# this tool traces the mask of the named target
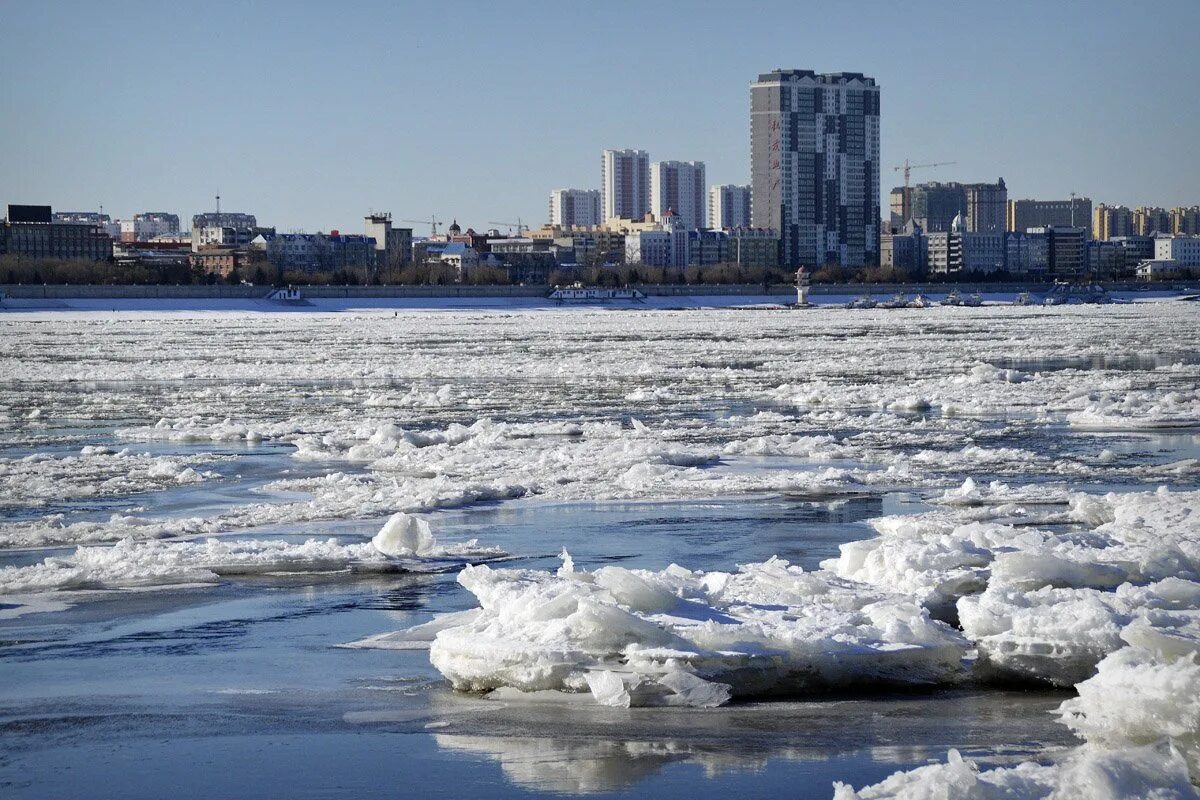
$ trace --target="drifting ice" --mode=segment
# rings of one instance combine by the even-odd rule
[[[947,625],[933,620],[913,602],[862,589],[827,573],[810,573],[779,559],[741,567],[737,573],[695,572],[673,565],[658,573],[610,566],[591,571],[575,570],[566,554],[558,574],[528,570],[495,570],[485,566],[464,568],[458,581],[479,599],[481,611],[465,623],[440,630],[431,643],[430,660],[457,689],[480,692],[509,687],[525,691],[590,692],[598,702],[610,705],[721,705],[733,697],[798,694],[859,683],[926,684],[946,681],[959,672],[968,643]]]

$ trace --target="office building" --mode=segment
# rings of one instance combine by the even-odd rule
[[[557,189],[550,192],[549,205],[549,225],[556,226],[589,227],[599,225],[603,222],[601,204],[601,193],[597,190],[571,189]]]
[[[1082,227],[1089,234],[1092,222],[1092,202],[1088,197],[1046,201],[1025,199],[1008,201],[1007,230],[1019,232],[1035,228],[1059,227],[1064,228]]]
[[[602,154],[601,191],[601,209],[604,221],[615,218],[641,220],[650,210],[650,165],[648,153],[641,150],[620,150],[606,149]]]
[[[1119,237],[1132,235],[1134,231],[1133,213],[1131,209],[1125,206],[1110,206],[1102,203],[1094,207],[1092,222],[1092,237],[1099,241],[1106,241]]]
[[[661,219],[669,212],[674,212],[680,225],[686,230],[694,230],[706,227],[706,210],[705,195],[706,185],[705,166],[703,162],[662,161],[652,163],[650,171],[650,190],[651,202],[650,213]]]
[[[1087,273],[1088,261],[1087,251],[1088,231],[1082,227],[1058,226],[1046,226],[1027,229],[1028,233],[1045,235],[1047,243],[1047,262],[1048,272],[1054,276],[1079,276]]]
[[[1122,248],[1125,254],[1124,260],[1127,265],[1135,265],[1145,260],[1153,259],[1155,255],[1155,241],[1153,237],[1136,235],[1113,237],[1109,240]]]
[[[1105,240],[1094,240],[1087,243],[1087,254],[1088,272],[1093,276],[1099,279],[1111,279],[1120,277],[1126,272],[1125,249],[1116,242]]]
[[[746,227],[729,230],[728,251],[728,260],[743,268],[775,269],[779,266],[780,244],[778,233],[770,229]]]
[[[54,222],[51,206],[8,205],[8,218],[0,226],[0,254],[18,255],[32,258],[97,261],[111,260],[113,252],[113,239],[99,225],[68,222]]]
[[[750,226],[751,220],[751,189],[749,185],[736,185],[728,184],[709,187],[707,226],[714,229],[725,230]]]
[[[1006,266],[1006,238],[1004,232],[978,233],[967,230],[965,217],[961,213],[952,220],[950,231],[929,233],[925,237],[927,244],[928,271],[935,274],[978,273],[984,274],[1004,270]]]
[[[99,227],[101,231],[108,235],[115,240],[120,237],[121,227],[119,222],[114,222],[109,215],[100,212],[70,211],[68,212],[53,212],[52,219],[53,223],[92,225]]]
[[[836,264],[854,268],[878,263],[880,230],[879,143],[880,91],[874,80],[859,73],[820,74],[807,70],[778,70],[760,75],[751,86],[751,118],[752,226],[776,230],[781,239],[781,266],[788,269]]]

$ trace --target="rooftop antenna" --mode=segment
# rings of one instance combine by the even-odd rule
[[[219,193],[215,196],[216,202],[216,213],[219,222],[220,214],[220,197]]]
[[[1070,194],[1070,210],[1071,228],[1075,227],[1075,204],[1076,192],[1072,191]]]

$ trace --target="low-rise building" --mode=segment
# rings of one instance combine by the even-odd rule
[[[780,264],[780,241],[778,232],[768,228],[741,227],[728,231],[728,260],[743,268],[768,270],[778,268]]]
[[[668,210],[658,222],[650,214],[642,223],[631,223],[629,232],[625,235],[625,263],[661,267],[686,267],[689,263],[688,246],[689,240],[688,231],[683,222],[673,211]]]
[[[1200,266],[1200,236],[1182,235],[1174,235],[1170,236],[1159,236],[1154,239],[1154,260],[1161,261],[1171,260],[1176,262],[1180,267],[1189,268]]]
[[[1139,280],[1145,280],[1149,281],[1171,279],[1178,277],[1181,273],[1181,265],[1173,260],[1150,259],[1140,262],[1136,268],[1136,275]]]
[[[193,251],[190,257],[193,270],[202,274],[218,276],[224,278],[228,278],[236,272],[240,272],[245,264],[245,251],[241,249],[216,245],[209,245],[198,251]]]

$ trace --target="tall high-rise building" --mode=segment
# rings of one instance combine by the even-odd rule
[[[714,229],[727,230],[737,228],[749,227],[751,223],[751,186],[728,185],[715,185],[709,188],[708,226]]]
[[[695,230],[705,227],[706,208],[705,201],[705,189],[706,185],[705,166],[703,162],[662,161],[651,163],[650,178],[651,212],[659,219],[669,210],[674,211],[685,230]]]
[[[1170,210],[1171,230],[1172,234],[1200,235],[1200,206],[1195,205],[1190,207],[1177,207]]]
[[[995,184],[983,183],[964,184],[966,225],[969,232],[978,233],[1004,233],[1007,228],[1007,189],[1002,176]]]
[[[604,220],[615,218],[641,220],[650,210],[650,176],[649,157],[646,151],[629,149],[623,150],[605,149],[602,156],[601,193],[601,208]]]
[[[1105,241],[1118,237],[1125,237],[1133,234],[1133,211],[1125,206],[1111,206],[1101,203],[1094,207],[1092,222],[1092,237],[1096,240]]]
[[[879,89],[873,79],[858,73],[819,74],[809,70],[777,70],[763,74],[751,85],[751,129],[752,217],[753,226],[777,230],[781,238],[781,266],[787,268],[833,264],[854,267],[878,263],[880,227]]]
[[[1025,199],[1008,201],[1007,226],[1009,231],[1023,232],[1033,228],[1045,228],[1049,227],[1068,228],[1080,227],[1090,234],[1092,219],[1092,201],[1084,196],[1065,200],[1056,200],[1046,201]]]
[[[1172,223],[1170,215],[1165,209],[1158,207],[1141,206],[1133,210],[1133,218],[1134,234],[1146,236],[1153,236],[1159,233],[1168,234],[1172,232]]]
[[[557,189],[550,192],[549,207],[549,221],[551,226],[574,226],[587,227],[600,225],[605,221],[601,216],[601,193],[597,190],[569,189]]]
[[[892,190],[892,212],[895,219],[898,199],[902,215],[906,211],[910,216],[902,219],[901,225],[911,219],[929,233],[948,232],[955,218],[961,214],[965,233],[1004,233],[1006,229],[1007,201],[1007,189],[1002,177],[996,183],[925,182],[909,188],[907,207],[904,202],[903,186]]]

